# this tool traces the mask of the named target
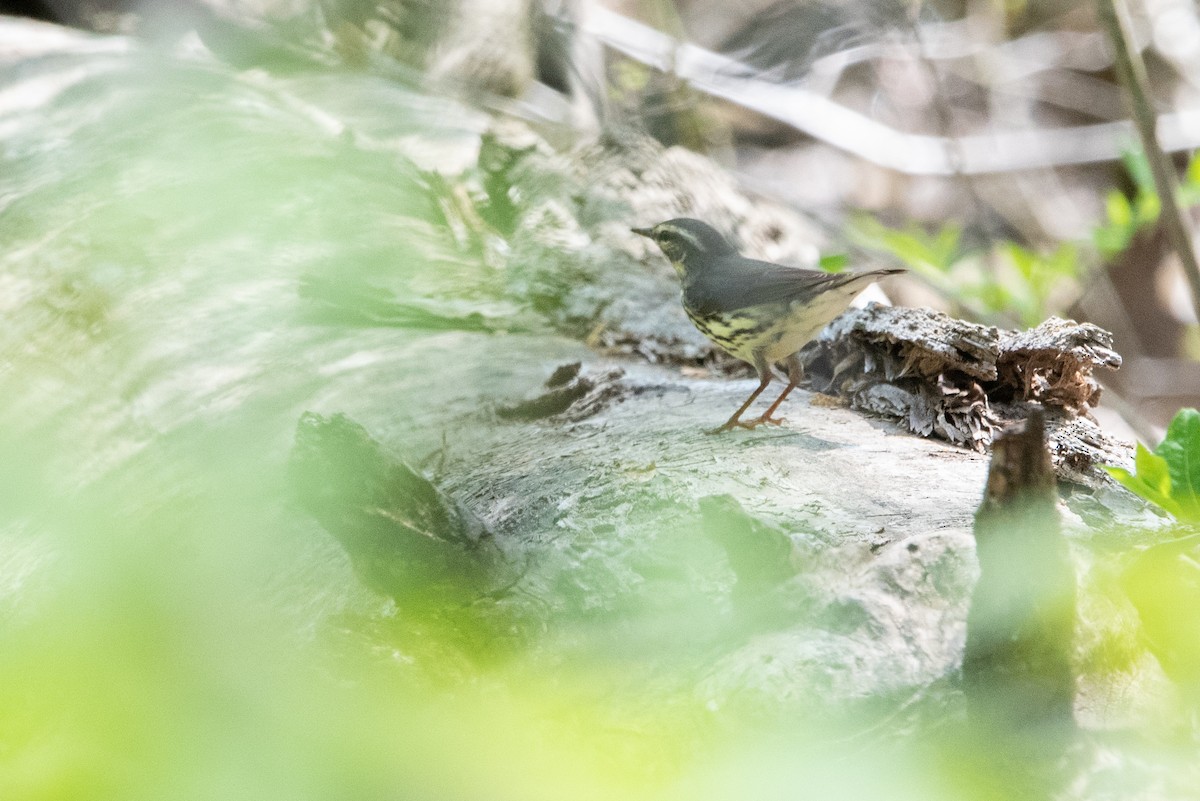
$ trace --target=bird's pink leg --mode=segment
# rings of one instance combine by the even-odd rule
[[[779,425],[786,421],[782,418],[773,418],[772,415],[803,378],[803,368],[797,355],[793,354],[787,361],[789,383],[777,398],[759,418],[743,423],[739,422],[738,425],[751,429],[763,424]]]
[[[770,372],[768,370],[760,372],[760,384],[730,418],[724,424],[706,433],[715,434],[731,430],[738,427],[747,428],[752,428],[759,423],[745,423],[740,421],[741,416],[759,395],[763,392],[770,382],[772,377]]]

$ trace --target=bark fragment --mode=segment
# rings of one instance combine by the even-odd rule
[[[1103,432],[1088,415],[1102,392],[1093,372],[1098,368],[1117,369],[1122,360],[1112,349],[1112,335],[1094,325],[1052,318],[1030,331],[1007,331],[966,322],[929,309],[873,306],[851,310],[835,321],[803,355],[807,374],[814,389],[846,399],[853,408],[895,418],[920,436],[935,436],[984,453],[1003,424],[1024,419],[1031,403],[1044,404],[1052,442],[1051,457],[1060,479],[1095,487],[1108,481],[1097,465],[1127,461],[1129,448]]]

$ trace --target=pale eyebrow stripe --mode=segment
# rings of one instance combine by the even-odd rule
[[[706,249],[697,238],[691,233],[683,229],[671,226],[664,229],[679,236],[687,241],[698,250],[704,251]]]

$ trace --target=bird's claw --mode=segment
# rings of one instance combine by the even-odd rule
[[[779,426],[786,422],[785,418],[779,417],[769,417],[764,415],[749,421],[739,421],[738,426],[751,430],[762,425],[770,425]]]
[[[748,421],[736,420],[731,420],[716,428],[708,430],[705,433],[712,435],[723,433],[738,428],[752,430],[761,425],[768,424],[778,426],[786,422],[786,419],[781,417],[769,417],[763,416]]]

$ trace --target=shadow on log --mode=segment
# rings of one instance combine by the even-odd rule
[[[328,417],[306,412],[300,419],[289,467],[291,485],[300,504],[343,545],[359,578],[370,588],[395,599],[405,609],[427,609],[463,605],[485,595],[499,595],[517,579],[518,572],[509,554],[505,553],[480,520],[440,492],[432,483],[403,462],[386,453],[363,427],[341,414]]]
[[[971,722],[990,732],[1020,737],[1065,734],[1073,729],[1074,683],[1070,663],[1075,617],[1075,579],[1056,507],[1056,482],[1045,443],[1044,413],[1036,406],[1023,426],[1009,429],[997,436],[983,500],[976,516],[974,529],[980,573],[968,614],[963,670],[963,683]]]
[[[736,583],[732,591],[735,603],[742,605],[752,602],[799,572],[792,541],[783,533],[765,524],[747,513],[730,494],[701,497],[699,504],[704,534],[723,548],[736,578]]]

